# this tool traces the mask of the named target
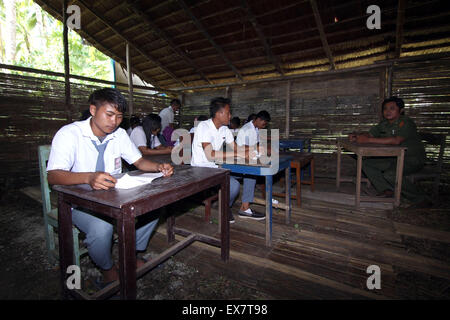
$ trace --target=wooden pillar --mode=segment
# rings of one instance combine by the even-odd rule
[[[285,118],[285,138],[288,139],[289,137],[289,133],[290,129],[289,125],[290,119],[290,112],[291,86],[291,81],[287,81],[286,90],[286,99]]]
[[[65,103],[68,123],[72,122],[71,107],[71,100],[70,77],[70,70],[69,53],[68,42],[67,11],[67,0],[64,0],[63,5],[63,36],[64,58],[64,63],[65,85]]]
[[[128,102],[129,110],[129,116],[132,117],[130,116],[134,113],[133,106],[133,82],[131,68],[130,51],[128,41],[126,44],[126,58],[128,77],[128,82],[129,100],[129,104]]]
[[[388,68],[387,85],[387,91],[386,93],[387,97],[391,97],[392,95],[392,91],[393,73],[393,66],[389,66]]]

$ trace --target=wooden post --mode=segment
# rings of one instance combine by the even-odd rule
[[[392,95],[392,90],[393,72],[393,66],[389,66],[388,68],[387,85],[387,91],[386,93],[387,97],[391,97]]]
[[[285,117],[286,121],[285,126],[285,138],[288,139],[289,137],[289,133],[290,129],[289,125],[290,119],[290,103],[291,93],[290,95],[291,89],[291,81],[287,81],[286,92],[286,100]]]
[[[129,116],[132,117],[130,116],[134,113],[133,106],[133,82],[131,68],[130,53],[129,44],[127,41],[126,46],[126,59],[128,76],[128,80],[129,98]]]
[[[65,79],[65,103],[67,115],[67,119],[68,123],[72,122],[71,107],[71,101],[70,78],[70,68],[69,57],[68,38],[67,15],[67,0],[64,0],[63,5],[63,36],[64,58],[64,67],[65,73],[64,71]]]

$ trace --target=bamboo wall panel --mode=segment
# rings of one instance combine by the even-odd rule
[[[67,123],[67,110],[65,104],[65,96],[64,81],[4,73],[0,73],[0,143],[1,147],[0,154],[0,184],[4,189],[16,188],[39,183],[39,176],[37,152],[37,146],[44,144],[50,144],[53,137],[57,130]],[[71,83],[71,116],[74,121],[79,119],[82,111],[88,108],[87,98],[94,90],[105,86],[90,85],[79,83]],[[136,114],[147,114],[153,112],[157,113],[169,103],[169,97],[152,95],[136,92],[134,96],[134,109]],[[126,89],[121,91],[128,99],[128,93]]]

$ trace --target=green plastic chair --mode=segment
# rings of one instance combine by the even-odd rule
[[[38,147],[40,175],[40,181],[43,209],[44,224],[46,245],[47,247],[49,262],[54,263],[58,261],[58,253],[55,247],[55,239],[54,234],[58,226],[58,209],[51,207],[50,193],[51,191],[48,182],[46,169],[51,147],[50,145],[42,145]],[[76,265],[80,266],[80,260],[81,256],[87,253],[87,249],[83,247],[80,251],[79,240],[79,235],[80,231],[74,226],[73,227],[74,258]]]

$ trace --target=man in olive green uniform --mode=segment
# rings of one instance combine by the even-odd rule
[[[394,97],[385,100],[382,105],[384,119],[378,124],[370,129],[369,134],[355,135],[350,135],[349,140],[361,143],[377,143],[403,146],[408,148],[405,153],[404,166],[402,185],[402,196],[413,203],[422,203],[427,200],[422,190],[416,185],[410,182],[406,177],[407,175],[419,171],[424,165],[426,156],[424,146],[417,132],[416,126],[412,119],[402,114],[404,103],[402,99]],[[364,160],[362,169],[379,194],[379,195],[392,196],[395,185],[397,157],[372,157]]]

